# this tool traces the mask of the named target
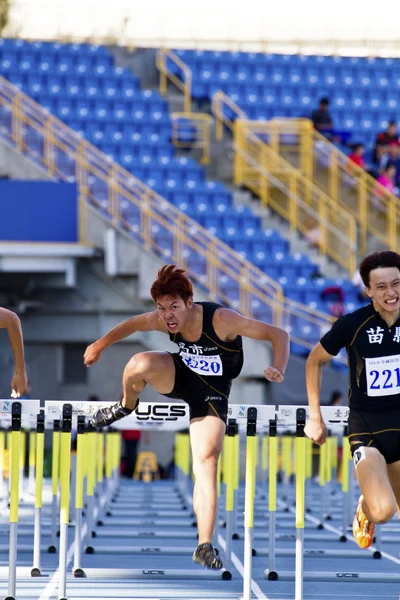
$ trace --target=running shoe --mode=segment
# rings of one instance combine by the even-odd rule
[[[203,543],[199,544],[193,554],[193,561],[204,566],[208,568],[217,570],[222,569],[223,565],[222,561],[218,557],[211,543]]]
[[[120,401],[113,405],[108,407],[102,408],[96,411],[93,416],[90,420],[90,424],[94,427],[100,429],[111,425],[115,422],[131,414],[133,411],[122,406],[122,401]]]
[[[357,544],[364,549],[370,547],[373,541],[374,533],[374,523],[370,522],[367,518],[363,512],[362,507],[362,503],[363,497],[361,494],[358,504],[356,514],[353,521],[353,534]]]

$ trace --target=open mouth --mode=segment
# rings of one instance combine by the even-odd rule
[[[394,299],[386,300],[385,299],[385,304],[390,307],[392,307],[397,306],[399,302],[399,298],[392,298]]]
[[[167,328],[172,331],[177,328],[177,323],[175,322],[168,322],[167,324]]]

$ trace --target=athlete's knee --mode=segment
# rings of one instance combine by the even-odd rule
[[[128,380],[133,378],[138,375],[142,375],[151,368],[151,360],[149,355],[145,352],[141,352],[132,357],[129,361],[125,367],[124,372],[124,379]]]
[[[204,453],[198,456],[194,457],[193,464],[193,470],[196,477],[203,475],[213,476],[216,474],[218,465],[218,459],[219,455],[218,452],[212,452],[204,455]]]
[[[368,500],[368,510],[372,519],[375,524],[382,524],[387,522],[391,520],[396,512],[397,506],[395,500],[384,496],[378,497],[370,498]]]

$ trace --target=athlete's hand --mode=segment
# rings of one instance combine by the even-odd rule
[[[264,375],[267,380],[273,382],[277,382],[279,383],[284,381],[284,377],[282,373],[277,369],[273,367],[269,367],[264,371]]]
[[[307,437],[315,442],[316,444],[321,445],[326,441],[327,434],[327,430],[324,421],[320,418],[310,418],[307,422],[304,428],[304,432]]]
[[[84,364],[88,367],[96,363],[100,359],[102,352],[102,350],[97,342],[94,342],[94,343],[88,346],[84,354]]]
[[[20,397],[26,390],[28,386],[28,382],[25,369],[23,367],[19,369],[15,369],[11,382],[11,388],[12,390],[11,397],[16,398]]]

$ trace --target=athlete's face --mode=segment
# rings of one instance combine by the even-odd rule
[[[370,283],[369,287],[366,287],[366,293],[373,301],[375,309],[380,311],[393,312],[400,309],[400,272],[398,268],[393,267],[373,269],[370,273]]]
[[[193,304],[192,299],[189,299],[186,304],[180,296],[162,296],[157,301],[157,310],[160,317],[171,333],[177,333],[184,327],[189,311]]]

